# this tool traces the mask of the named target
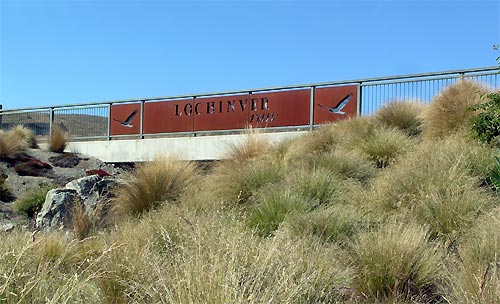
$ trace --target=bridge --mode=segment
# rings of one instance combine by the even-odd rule
[[[97,102],[32,108],[12,109],[0,109],[0,129],[6,130],[20,124],[33,130],[42,146],[47,141],[53,126],[58,126],[66,132],[69,140],[68,151],[77,152],[96,157],[107,162],[124,162],[149,160],[159,153],[174,155],[182,159],[195,160],[212,160],[224,158],[229,146],[243,142],[246,138],[245,132],[250,128],[257,131],[255,136],[259,136],[270,142],[277,142],[298,136],[319,126],[358,115],[369,115],[391,100],[418,100],[427,103],[444,88],[461,79],[473,80],[495,89],[499,89],[498,67],[480,68],[351,80],[223,92]]]

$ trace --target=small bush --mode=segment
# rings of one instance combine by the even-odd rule
[[[500,210],[499,208],[484,216],[478,221],[478,225],[468,233],[464,242],[460,245],[458,250],[461,261],[459,271],[455,273],[454,280],[454,294],[457,303],[500,303]]]
[[[438,95],[437,95],[427,107],[424,113],[424,128],[423,133],[428,138],[441,138],[463,129],[470,130],[473,118],[476,114],[468,109],[482,102],[481,95],[487,92],[487,89],[472,81],[462,80],[446,88]]]
[[[267,237],[273,235],[274,231],[278,229],[288,213],[304,211],[310,208],[310,203],[306,201],[303,197],[288,192],[284,192],[281,190],[270,190],[272,191],[268,194],[263,195],[262,201],[251,211],[248,217],[248,226],[256,230],[258,234],[263,237]]]
[[[197,174],[194,164],[172,158],[158,157],[152,161],[141,164],[135,171],[130,173],[125,177],[124,182],[117,190],[115,201],[115,211],[118,216],[127,214],[134,215],[138,215],[147,211],[159,205],[163,202],[175,202],[185,190],[188,185]]]
[[[476,111],[483,110],[473,119],[472,130],[476,138],[484,142],[488,143],[492,143],[494,140],[496,145],[500,144],[499,138],[500,134],[500,92],[492,93],[482,96],[486,98],[486,102],[474,106],[472,109]]]
[[[444,283],[443,266],[441,261],[444,255],[440,248],[428,241],[429,236],[425,228],[407,223],[402,224],[390,223],[375,231],[363,233],[355,240],[350,251],[351,262],[354,272],[353,284],[356,289],[373,301],[388,302],[393,302],[400,299],[427,303],[442,300],[440,293]]]
[[[64,151],[67,145],[67,140],[66,136],[62,130],[57,126],[53,126],[51,132],[49,140],[49,151],[59,153],[65,152]]]
[[[23,197],[15,201],[12,206],[15,211],[25,214],[27,217],[32,218],[40,211],[45,201],[46,196],[51,187],[47,186],[44,186],[40,188],[28,193]]]
[[[375,117],[378,122],[390,128],[396,128],[409,136],[415,136],[420,134],[422,130],[422,113],[424,109],[424,105],[420,102],[416,101],[393,101],[383,106],[375,113]]]
[[[16,137],[22,140],[26,143],[27,147],[35,149],[39,147],[38,146],[35,134],[32,130],[21,125],[19,125],[11,129],[12,134]]]

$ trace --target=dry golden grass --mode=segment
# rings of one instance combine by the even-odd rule
[[[247,129],[247,135],[245,139],[242,143],[234,144],[229,144],[228,148],[228,152],[224,158],[236,162],[242,162],[250,160],[256,158],[264,156],[271,145],[271,143],[262,138],[259,133],[252,129]]]
[[[30,148],[38,148],[38,146],[35,134],[32,130],[21,125],[16,126],[10,130],[14,136],[21,139],[26,142],[26,145]]]
[[[467,80],[461,80],[445,89],[437,95],[427,107],[423,114],[424,120],[424,126],[423,133],[426,138],[440,138],[464,129],[470,130],[472,118],[477,115],[474,111],[468,110],[469,107],[483,102],[480,95],[489,91],[488,89],[477,83]]]
[[[91,220],[89,214],[85,210],[84,205],[79,201],[75,201],[72,210],[71,215],[71,219],[73,230],[74,235],[78,240],[82,240],[89,236],[92,226]]]
[[[403,300],[427,303],[444,300],[443,295],[445,291],[445,280],[444,267],[442,261],[444,254],[443,250],[437,245],[428,242],[429,236],[426,228],[407,222],[403,223],[390,223],[381,227],[375,231],[362,233],[354,242],[350,252],[352,266],[354,270],[354,277],[353,284],[358,291],[367,296],[370,302],[378,302],[391,303]]]
[[[500,207],[496,209],[480,218],[477,225],[466,235],[465,239],[459,247],[459,270],[454,273],[454,295],[456,302],[467,303],[500,303]]]
[[[380,123],[392,128],[396,128],[411,136],[415,136],[420,134],[422,130],[422,125],[423,121],[422,114],[424,110],[424,105],[418,101],[403,101],[395,100],[381,107],[374,115],[376,120]]]
[[[25,151],[27,147],[27,143],[15,133],[10,131],[6,132],[0,130],[0,158],[5,157],[14,157],[19,154]]]
[[[136,170],[125,177],[124,182],[117,191],[117,195],[115,199],[114,211],[117,216],[124,215],[138,215],[147,211],[165,202],[173,202],[177,200],[185,190],[189,184],[197,175],[197,170],[193,163],[163,156],[158,156],[152,161],[140,164]]]
[[[67,140],[66,136],[62,130],[57,126],[53,126],[51,132],[51,134],[49,138],[49,151],[59,153],[65,152],[64,151],[67,145]]]

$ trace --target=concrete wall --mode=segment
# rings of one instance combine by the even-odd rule
[[[162,154],[176,156],[181,159],[190,160],[212,160],[223,159],[227,152],[229,146],[244,142],[248,135],[244,134],[191,137],[163,138],[101,141],[81,142],[70,142],[66,150],[69,152],[76,152],[98,158],[106,162],[122,162],[145,161],[153,159],[155,155]],[[261,137],[270,143],[274,143],[293,138],[305,134],[305,131],[296,131],[292,132],[254,134],[253,136]]]

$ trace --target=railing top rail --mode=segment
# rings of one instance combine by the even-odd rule
[[[425,73],[392,76],[365,78],[361,79],[347,80],[328,82],[323,82],[308,84],[293,85],[241,90],[193,94],[187,94],[171,96],[167,96],[144,98],[140,98],[117,100],[113,100],[97,102],[83,103],[68,104],[51,106],[22,108],[12,109],[0,109],[0,113],[5,113],[23,111],[55,110],[60,108],[81,107],[97,106],[113,104],[127,103],[143,101],[155,101],[181,99],[197,97],[205,97],[223,95],[248,93],[249,92],[256,92],[271,91],[291,89],[299,89],[313,87],[319,87],[349,84],[354,84],[371,83],[405,79],[431,77],[466,74],[474,73],[500,71],[497,66],[493,66],[489,67],[475,68]]]

